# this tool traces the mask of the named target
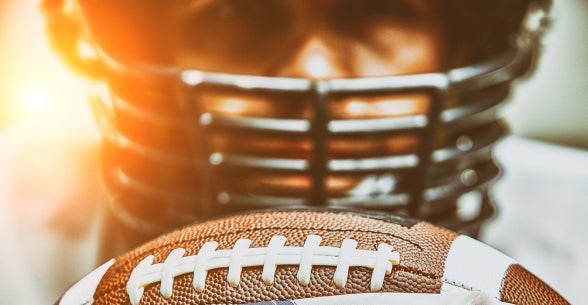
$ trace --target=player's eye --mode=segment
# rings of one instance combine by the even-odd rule
[[[185,16],[182,27],[184,41],[195,44],[214,44],[218,47],[224,46],[228,47],[236,47],[254,43],[259,43],[283,34],[289,26],[291,21],[291,13],[277,1],[250,0],[246,1],[238,0],[222,0],[210,5],[201,11]]]
[[[367,34],[371,28],[373,24],[394,24],[411,22],[417,19],[418,11],[414,1],[406,0],[365,0],[361,1],[353,0],[344,0],[337,3],[332,9],[329,18],[333,28],[341,34],[354,37],[360,37]]]

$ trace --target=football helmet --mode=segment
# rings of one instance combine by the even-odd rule
[[[508,95],[513,81],[533,67],[552,1],[543,0],[473,1],[455,0],[433,1],[444,22],[447,64],[436,71],[425,70],[420,73],[361,74],[320,77],[283,76],[268,70],[257,74],[232,68],[235,62],[254,65],[271,56],[272,46],[290,47],[279,27],[289,18],[277,5],[275,14],[260,13],[256,6],[289,1],[219,1],[218,11],[195,18],[190,13],[197,6],[215,1],[45,0],[43,6],[52,43],[72,66],[90,78],[95,85],[91,98],[104,137],[103,174],[112,215],[131,232],[152,236],[184,224],[228,213],[253,209],[303,205],[376,210],[419,218],[474,235],[494,210],[488,190],[491,183],[501,172],[492,158],[492,147],[507,131],[497,112]],[[230,47],[223,47],[221,36],[228,31],[224,22],[207,20],[220,15],[248,9],[254,11],[248,20],[272,34],[250,42],[245,30],[231,37]],[[168,49],[177,48],[178,44],[210,54],[231,55],[216,63],[219,69],[187,65],[167,56]],[[351,26],[341,21],[340,30],[359,31],[351,21],[355,16],[348,11],[359,9],[363,2],[346,0],[347,10],[339,9],[337,18],[351,22]],[[415,1],[373,0],[377,12],[387,3],[393,3],[400,19],[415,13],[401,5]],[[252,48],[238,48],[244,40]],[[267,52],[256,52],[265,45]]]

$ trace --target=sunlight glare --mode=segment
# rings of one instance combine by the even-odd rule
[[[27,112],[38,112],[47,109],[48,105],[48,99],[47,92],[39,88],[33,88],[28,90],[25,94],[24,100]]]
[[[37,3],[32,1],[21,1],[11,4],[11,14],[3,15],[2,24],[7,26],[0,27],[0,65],[4,72],[0,76],[0,130],[5,129],[15,133],[34,134],[40,139],[47,138],[59,138],[85,142],[99,140],[99,132],[94,120],[87,96],[88,83],[83,77],[68,69],[54,49],[52,49],[45,28],[45,21]],[[92,46],[84,42],[78,45],[80,54],[83,59],[92,59],[96,54]]]

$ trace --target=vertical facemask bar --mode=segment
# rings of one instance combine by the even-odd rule
[[[327,193],[326,180],[328,172],[327,163],[328,165],[328,156],[327,149],[329,138],[328,123],[330,119],[328,103],[329,103],[329,84],[323,80],[315,83],[312,89],[315,93],[315,101],[313,106],[314,114],[311,131],[313,144],[312,159],[310,163],[310,167],[312,183],[312,187],[308,205],[323,206],[327,204]]]
[[[412,130],[417,131],[421,138],[416,155],[419,162],[413,167],[404,168],[408,170],[404,177],[410,181],[409,204],[404,207],[406,212],[414,217],[426,216],[423,207],[423,192],[430,181],[428,181],[431,168],[432,156],[434,151],[439,130],[440,116],[446,102],[450,84],[448,75],[441,73],[432,73],[407,76],[396,76],[377,79],[352,80],[336,80],[333,91],[339,93],[348,93],[377,92],[395,94],[406,92],[419,92],[427,94],[429,98],[429,104],[426,114],[426,122],[411,127]],[[397,130],[398,126],[389,126],[391,130]],[[397,211],[399,206],[394,206],[390,208]]]
[[[422,208],[424,191],[428,182],[430,166],[435,148],[435,144],[439,130],[440,115],[446,100],[448,89],[448,82],[444,82],[427,90],[430,97],[430,102],[427,115],[428,119],[428,123],[425,127],[422,140],[418,154],[419,162],[415,172],[415,182],[419,185],[415,185],[411,192],[411,203],[408,207],[408,212],[410,216],[417,217],[424,217]]]
[[[182,77],[181,84],[181,101],[179,101],[180,106],[184,111],[184,115],[188,117],[190,122],[188,128],[194,129],[198,136],[191,136],[187,141],[192,152],[192,156],[198,156],[192,159],[196,167],[202,169],[202,176],[208,178],[199,180],[202,185],[198,186],[203,192],[199,194],[200,198],[194,199],[199,206],[199,213],[202,213],[202,217],[208,217],[214,215],[216,209],[218,209],[218,196],[214,191],[213,184],[216,180],[216,176],[210,160],[212,153],[205,141],[209,136],[209,129],[207,128],[206,115],[202,108],[202,103],[197,99],[201,95],[197,93],[202,90],[202,82],[193,80],[194,84],[189,84]]]

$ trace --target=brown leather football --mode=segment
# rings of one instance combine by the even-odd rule
[[[80,305],[161,304],[187,305],[192,304],[241,304],[269,302],[264,304],[501,304],[569,304],[560,295],[509,257],[473,239],[424,222],[386,215],[327,210],[290,210],[252,213],[200,223],[163,236],[101,266],[68,290],[56,304]]]

